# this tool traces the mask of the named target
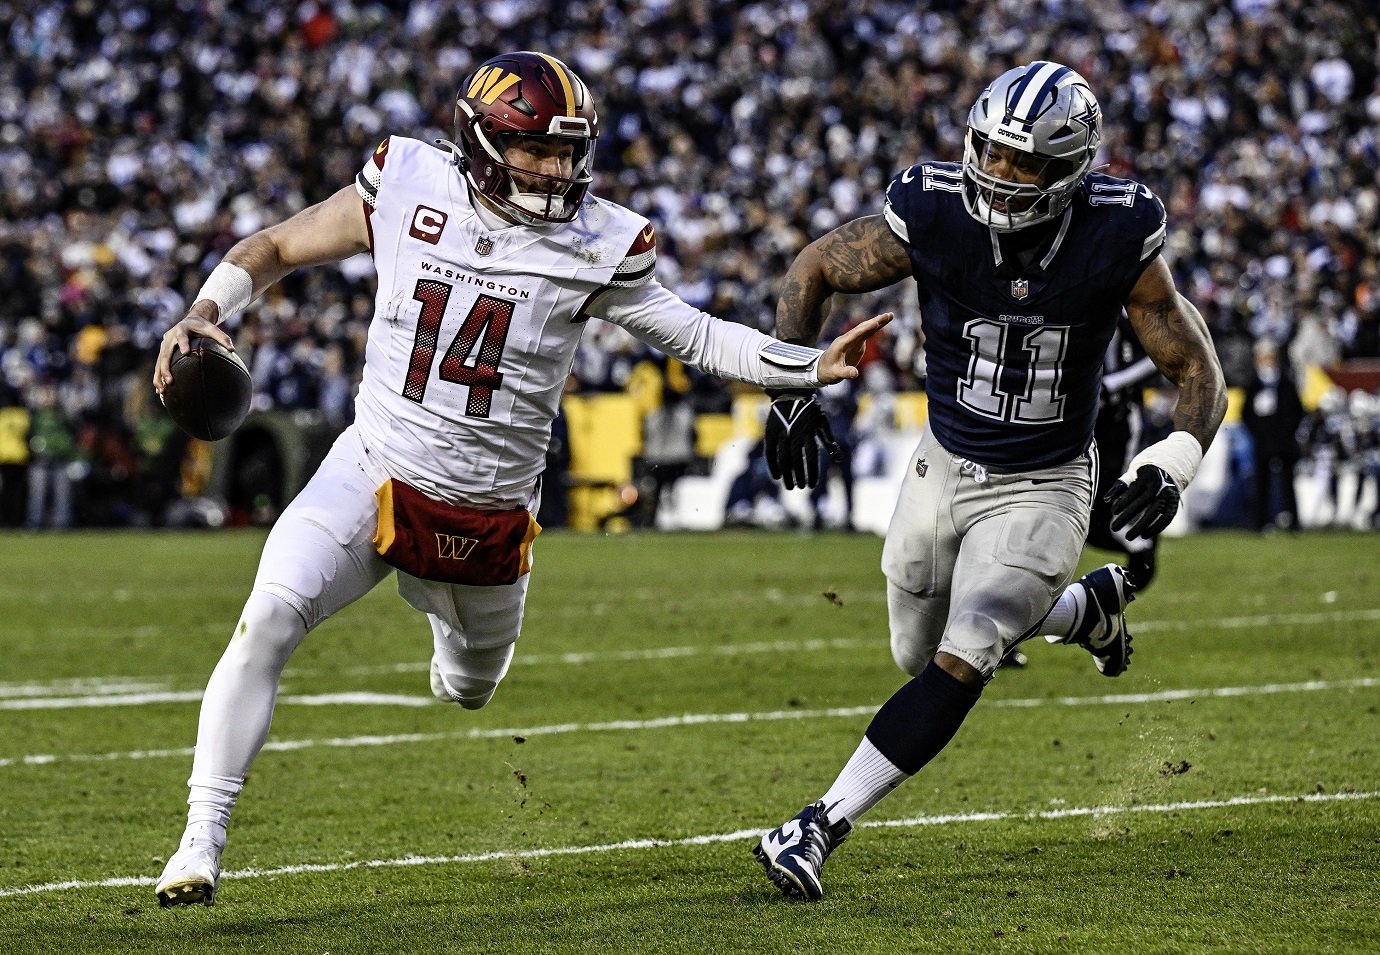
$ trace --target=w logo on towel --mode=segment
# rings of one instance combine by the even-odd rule
[[[436,532],[435,536],[437,543],[437,556],[442,559],[457,560],[463,560],[467,559],[479,542],[477,539]]]

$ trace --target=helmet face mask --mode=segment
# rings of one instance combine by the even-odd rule
[[[592,96],[582,81],[563,62],[542,53],[520,52],[497,56],[483,63],[461,88],[456,104],[456,138],[463,173],[472,189],[513,220],[530,225],[571,221],[577,214],[592,181],[592,164],[599,123]]]
[[[1101,112],[1085,80],[1071,68],[1040,61],[1002,73],[979,97],[969,113],[963,165],[963,191],[965,208],[979,222],[996,232],[1012,232],[1058,218],[1070,204],[1084,176],[1091,170],[1101,136]]]

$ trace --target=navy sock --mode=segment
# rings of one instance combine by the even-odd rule
[[[983,691],[983,684],[969,685],[952,676],[931,660],[921,674],[902,686],[879,710],[871,722],[865,735],[878,750],[899,769],[908,774],[915,774],[948,744]]]

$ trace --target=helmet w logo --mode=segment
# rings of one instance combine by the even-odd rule
[[[476,72],[466,92],[466,98],[478,99],[486,105],[491,105],[495,100],[520,79],[518,75],[496,67],[484,67]]]

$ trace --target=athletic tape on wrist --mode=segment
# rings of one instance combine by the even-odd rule
[[[819,349],[780,341],[770,341],[759,349],[758,356],[763,366],[763,387],[771,389],[819,388],[822,383],[819,378],[819,363],[823,354]]]
[[[810,391],[823,387],[823,383],[819,378],[818,359],[806,367],[798,370],[772,369],[767,363],[763,362],[763,378],[762,382],[764,389],[775,391]]]
[[[1181,491],[1185,490],[1194,477],[1203,457],[1203,450],[1197,439],[1185,431],[1174,431],[1166,438],[1145,448],[1133,458],[1121,480],[1129,485],[1134,481],[1139,468],[1147,463],[1165,470],[1176,483]]]
[[[248,305],[253,297],[253,280],[245,269],[231,263],[221,262],[215,267],[193,301],[209,300],[217,304],[219,312],[216,324],[222,323]]]

